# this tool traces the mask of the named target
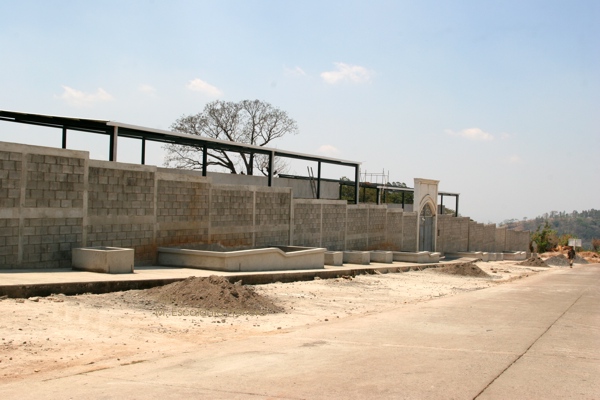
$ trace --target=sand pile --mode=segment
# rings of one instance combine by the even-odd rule
[[[206,310],[223,312],[261,314],[282,312],[281,308],[274,304],[269,298],[259,295],[250,287],[241,285],[241,281],[233,284],[223,277],[215,276],[208,277],[191,277],[184,280],[163,286],[149,289],[143,291],[143,296],[151,299],[166,306],[200,308]]]
[[[455,264],[447,265],[433,269],[433,271],[448,274],[465,276],[476,277],[490,277],[490,275],[485,272],[476,265],[472,262],[468,263]]]
[[[551,266],[569,266],[569,261],[564,255],[560,254],[549,258],[545,260],[545,263]]]
[[[536,257],[531,257],[528,259],[524,261],[517,263],[517,265],[523,266],[544,267],[549,267],[549,265],[545,262],[538,256],[534,256]]]

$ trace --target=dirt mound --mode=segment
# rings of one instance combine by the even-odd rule
[[[549,265],[545,262],[538,256],[534,256],[536,257],[531,257],[528,259],[524,261],[517,263],[517,265],[522,266],[544,267],[549,267]]]
[[[581,264],[589,264],[589,262],[584,258],[579,255],[576,255],[574,259],[574,263]]]
[[[490,277],[490,275],[485,272],[473,263],[463,263],[459,264],[454,264],[446,265],[442,267],[432,269],[437,272],[448,274],[465,276],[476,277]]]
[[[208,277],[191,277],[184,280],[163,286],[149,289],[142,291],[144,295],[165,306],[188,307],[220,312],[261,314],[282,312],[281,308],[274,304],[269,298],[259,295],[250,287],[241,285],[241,282],[233,284],[223,277],[215,276]]]
[[[577,253],[577,256],[579,256],[583,258],[589,262],[587,263],[600,263],[600,254],[596,253],[592,251],[582,251]]]
[[[559,255],[553,256],[545,260],[546,264],[550,265],[551,266],[569,266],[569,261],[564,255],[560,254]]]

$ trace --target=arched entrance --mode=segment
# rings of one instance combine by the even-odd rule
[[[429,203],[425,203],[419,214],[420,221],[419,222],[419,251],[428,251],[432,252],[435,251],[434,246],[434,213]]]

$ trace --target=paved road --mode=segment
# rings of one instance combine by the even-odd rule
[[[282,398],[287,399],[365,399],[369,398],[418,399],[548,399],[555,398],[600,399],[600,264],[551,271],[508,284],[400,308],[390,311],[307,327],[284,333],[278,332],[237,341],[209,344],[189,353],[42,382],[32,380],[0,387],[0,398],[36,399],[41,398],[129,398],[160,399],[175,398],[248,399]]]

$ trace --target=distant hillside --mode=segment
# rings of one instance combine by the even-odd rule
[[[558,236],[566,234],[570,234],[582,240],[583,247],[587,249],[591,249],[591,242],[593,238],[600,239],[600,210],[593,209],[580,212],[574,211],[570,213],[553,211],[549,213],[546,213],[531,220],[507,220],[502,222],[501,225],[505,225],[512,229],[518,229],[534,231],[541,226],[547,221],[552,229],[556,231]]]

